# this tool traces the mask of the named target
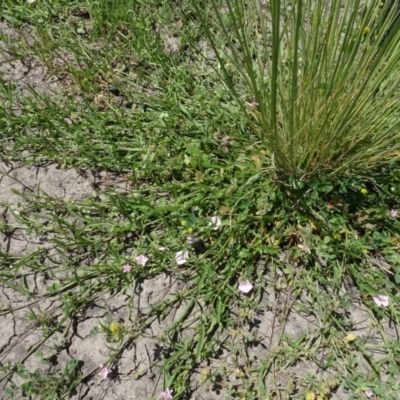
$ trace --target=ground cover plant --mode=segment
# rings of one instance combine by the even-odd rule
[[[3,1],[1,10],[0,129],[2,219],[0,223],[3,245],[0,249],[1,319],[17,315],[39,334],[21,350],[17,345],[24,333],[16,331],[0,345],[1,381],[5,398],[55,399],[100,397],[95,385],[109,384],[103,398],[118,398],[351,399],[397,399],[399,390],[398,286],[400,282],[398,201],[400,193],[398,71],[400,36],[396,2],[324,1],[144,1]],[[46,190],[50,182],[25,178],[19,171],[32,171],[32,166],[50,170],[47,181],[66,174],[89,188],[83,197],[71,198],[61,181],[59,196]],[[81,342],[98,343],[82,349],[73,346],[82,336],[80,328],[89,320],[90,332]],[[30,245],[17,252],[12,246],[22,233]],[[42,83],[31,79],[38,66],[46,71]],[[141,346],[145,362],[135,362]],[[137,391],[141,381],[146,381],[147,390]]]

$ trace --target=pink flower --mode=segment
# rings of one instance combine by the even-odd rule
[[[374,395],[374,393],[372,391],[368,390],[366,391],[365,392],[365,396],[369,399],[373,397]]]
[[[176,253],[175,258],[176,261],[178,265],[182,265],[186,263],[186,262],[189,257],[189,253],[186,251],[180,251]]]
[[[222,223],[219,217],[216,216],[212,216],[214,217],[211,217],[211,223],[210,221],[209,226],[214,226],[213,229],[214,230],[218,230]]]
[[[396,210],[392,209],[390,212],[390,216],[393,218],[399,217],[398,216],[398,212]]]
[[[71,125],[73,123],[71,119],[69,118],[64,118],[65,123],[69,125]]]
[[[247,280],[240,282],[239,285],[238,289],[243,293],[248,293],[253,289],[253,285]]]
[[[199,239],[196,234],[194,234],[192,235],[187,237],[187,239],[188,243],[193,244],[197,243],[198,241],[199,243]]]
[[[161,398],[162,396],[163,400],[170,400],[174,398],[172,396],[173,390],[171,390],[167,388],[166,388],[165,392],[162,392],[161,394]]]
[[[378,306],[381,307],[387,307],[389,304],[389,297],[384,295],[378,295],[374,297],[373,298],[373,299]]]
[[[136,257],[136,263],[142,266],[145,266],[149,259],[144,255],[143,254]]]
[[[123,272],[128,273],[130,272],[132,267],[130,266],[132,265],[127,264],[123,266]]]
[[[112,372],[110,367],[108,366],[103,366],[103,364],[101,364],[100,363],[99,368],[101,368],[101,369],[98,375],[101,376],[102,379],[106,379],[111,372]]]

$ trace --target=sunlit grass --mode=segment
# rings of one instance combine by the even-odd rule
[[[257,0],[249,3],[241,0],[223,2],[211,1],[212,7],[205,13],[200,2],[194,2],[205,33],[217,56],[221,76],[225,81],[229,90],[240,105],[253,129],[259,136],[270,156],[277,176],[303,180],[311,177],[364,172],[397,157],[399,141],[399,112],[397,99],[400,75],[397,70],[400,57],[398,9],[389,3],[369,2],[367,6],[358,0],[328,2],[323,0],[311,1],[272,1],[265,3]],[[248,107],[247,95],[255,102],[253,107]],[[240,90],[233,77],[242,81]],[[209,22],[214,20],[218,23],[218,29]]]

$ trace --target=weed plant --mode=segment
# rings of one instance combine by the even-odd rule
[[[400,35],[397,6],[393,7],[392,2],[330,1],[322,0],[294,1],[247,1],[239,0],[222,2],[211,0],[212,8],[206,14],[198,1],[193,1],[206,36],[216,55],[220,74],[233,97],[238,103],[268,152],[272,166],[278,176],[306,180],[310,177],[355,173],[372,169],[397,157],[399,146],[398,66],[400,59]]]

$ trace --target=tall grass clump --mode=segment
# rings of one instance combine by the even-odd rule
[[[216,54],[217,68],[234,98],[238,101],[252,130],[257,133],[270,156],[270,160],[276,174],[282,178],[292,177],[303,180],[320,175],[333,176],[370,170],[398,156],[400,148],[400,107],[399,94],[400,72],[400,25],[397,8],[390,2],[350,0],[291,0],[210,0],[208,9],[198,0],[193,0],[197,18],[201,21],[205,36]]]

